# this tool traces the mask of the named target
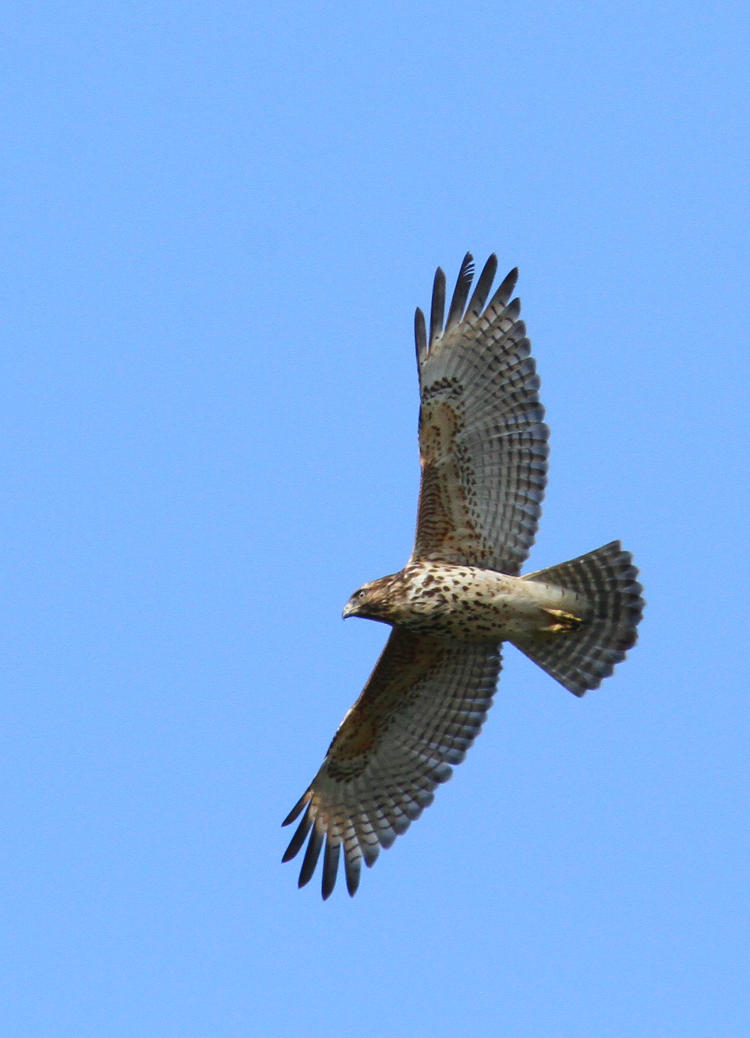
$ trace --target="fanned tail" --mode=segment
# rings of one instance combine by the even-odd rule
[[[566,688],[578,696],[598,686],[636,641],[638,624],[645,604],[641,596],[642,588],[637,579],[638,574],[630,553],[623,550],[620,541],[614,541],[596,550],[567,562],[527,575],[523,579],[547,584],[577,593],[582,604],[581,615],[576,617],[561,614],[562,622],[545,630],[513,640],[517,647]]]

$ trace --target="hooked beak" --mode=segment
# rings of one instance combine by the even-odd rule
[[[346,618],[356,614],[356,608],[354,603],[350,600],[345,606],[342,613],[342,619],[346,619]]]

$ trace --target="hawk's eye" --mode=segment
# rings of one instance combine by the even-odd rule
[[[367,592],[365,589],[361,589],[357,592],[357,596],[360,600],[365,598],[367,594]]]

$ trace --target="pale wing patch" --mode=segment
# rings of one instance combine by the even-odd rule
[[[451,401],[438,398],[427,399],[420,410],[420,454],[422,473],[418,511],[417,536],[413,558],[434,558],[448,561],[465,552],[467,545],[474,542],[476,555],[482,552],[474,523],[471,517],[466,487],[470,482],[459,464],[461,452],[457,444],[457,437],[462,428],[462,419]],[[448,387],[449,395],[455,395],[455,390]],[[434,397],[440,391],[433,387]]]

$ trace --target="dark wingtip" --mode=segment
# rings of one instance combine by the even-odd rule
[[[346,876],[346,884],[348,893],[350,897],[354,897],[358,889],[360,877],[360,872],[359,869],[353,874],[347,869]]]
[[[517,267],[514,267],[505,277],[496,291],[489,305],[506,305],[512,294],[517,282],[519,272]],[[510,305],[516,304],[520,313],[520,301],[514,300]]]
[[[471,318],[478,316],[481,312],[488,297],[491,286],[494,279],[498,264],[497,256],[493,253],[489,257],[484,266],[478,280],[467,309],[467,316]]]
[[[467,251],[462,262],[450,306],[445,328],[446,332],[461,320],[468,295],[474,275],[474,266],[472,254]]]
[[[505,313],[508,318],[514,321],[518,319],[521,309],[521,302],[519,298],[515,296],[505,307]]]
[[[441,334],[443,327],[445,296],[445,286],[446,282],[445,275],[442,268],[438,267],[435,274],[431,305],[429,343],[431,346],[437,336]]]
[[[323,900],[327,900],[331,894],[335,886],[338,868],[340,848],[340,844],[332,842],[330,836],[326,842],[322,878],[322,894]]]
[[[426,324],[424,314],[420,307],[416,308],[414,320],[415,344],[418,368],[420,363],[427,351],[427,347]]]
[[[312,825],[312,820],[309,810],[303,816],[298,827],[293,836],[282,858],[282,864],[295,857],[301,848]]]
[[[308,793],[307,791],[294,806],[281,824],[283,827],[292,823],[298,816],[307,802],[308,798]]]
[[[302,864],[298,882],[298,887],[302,887],[308,883],[312,877],[318,860],[323,843],[323,834],[315,827],[313,827],[309,840],[306,852]]]

